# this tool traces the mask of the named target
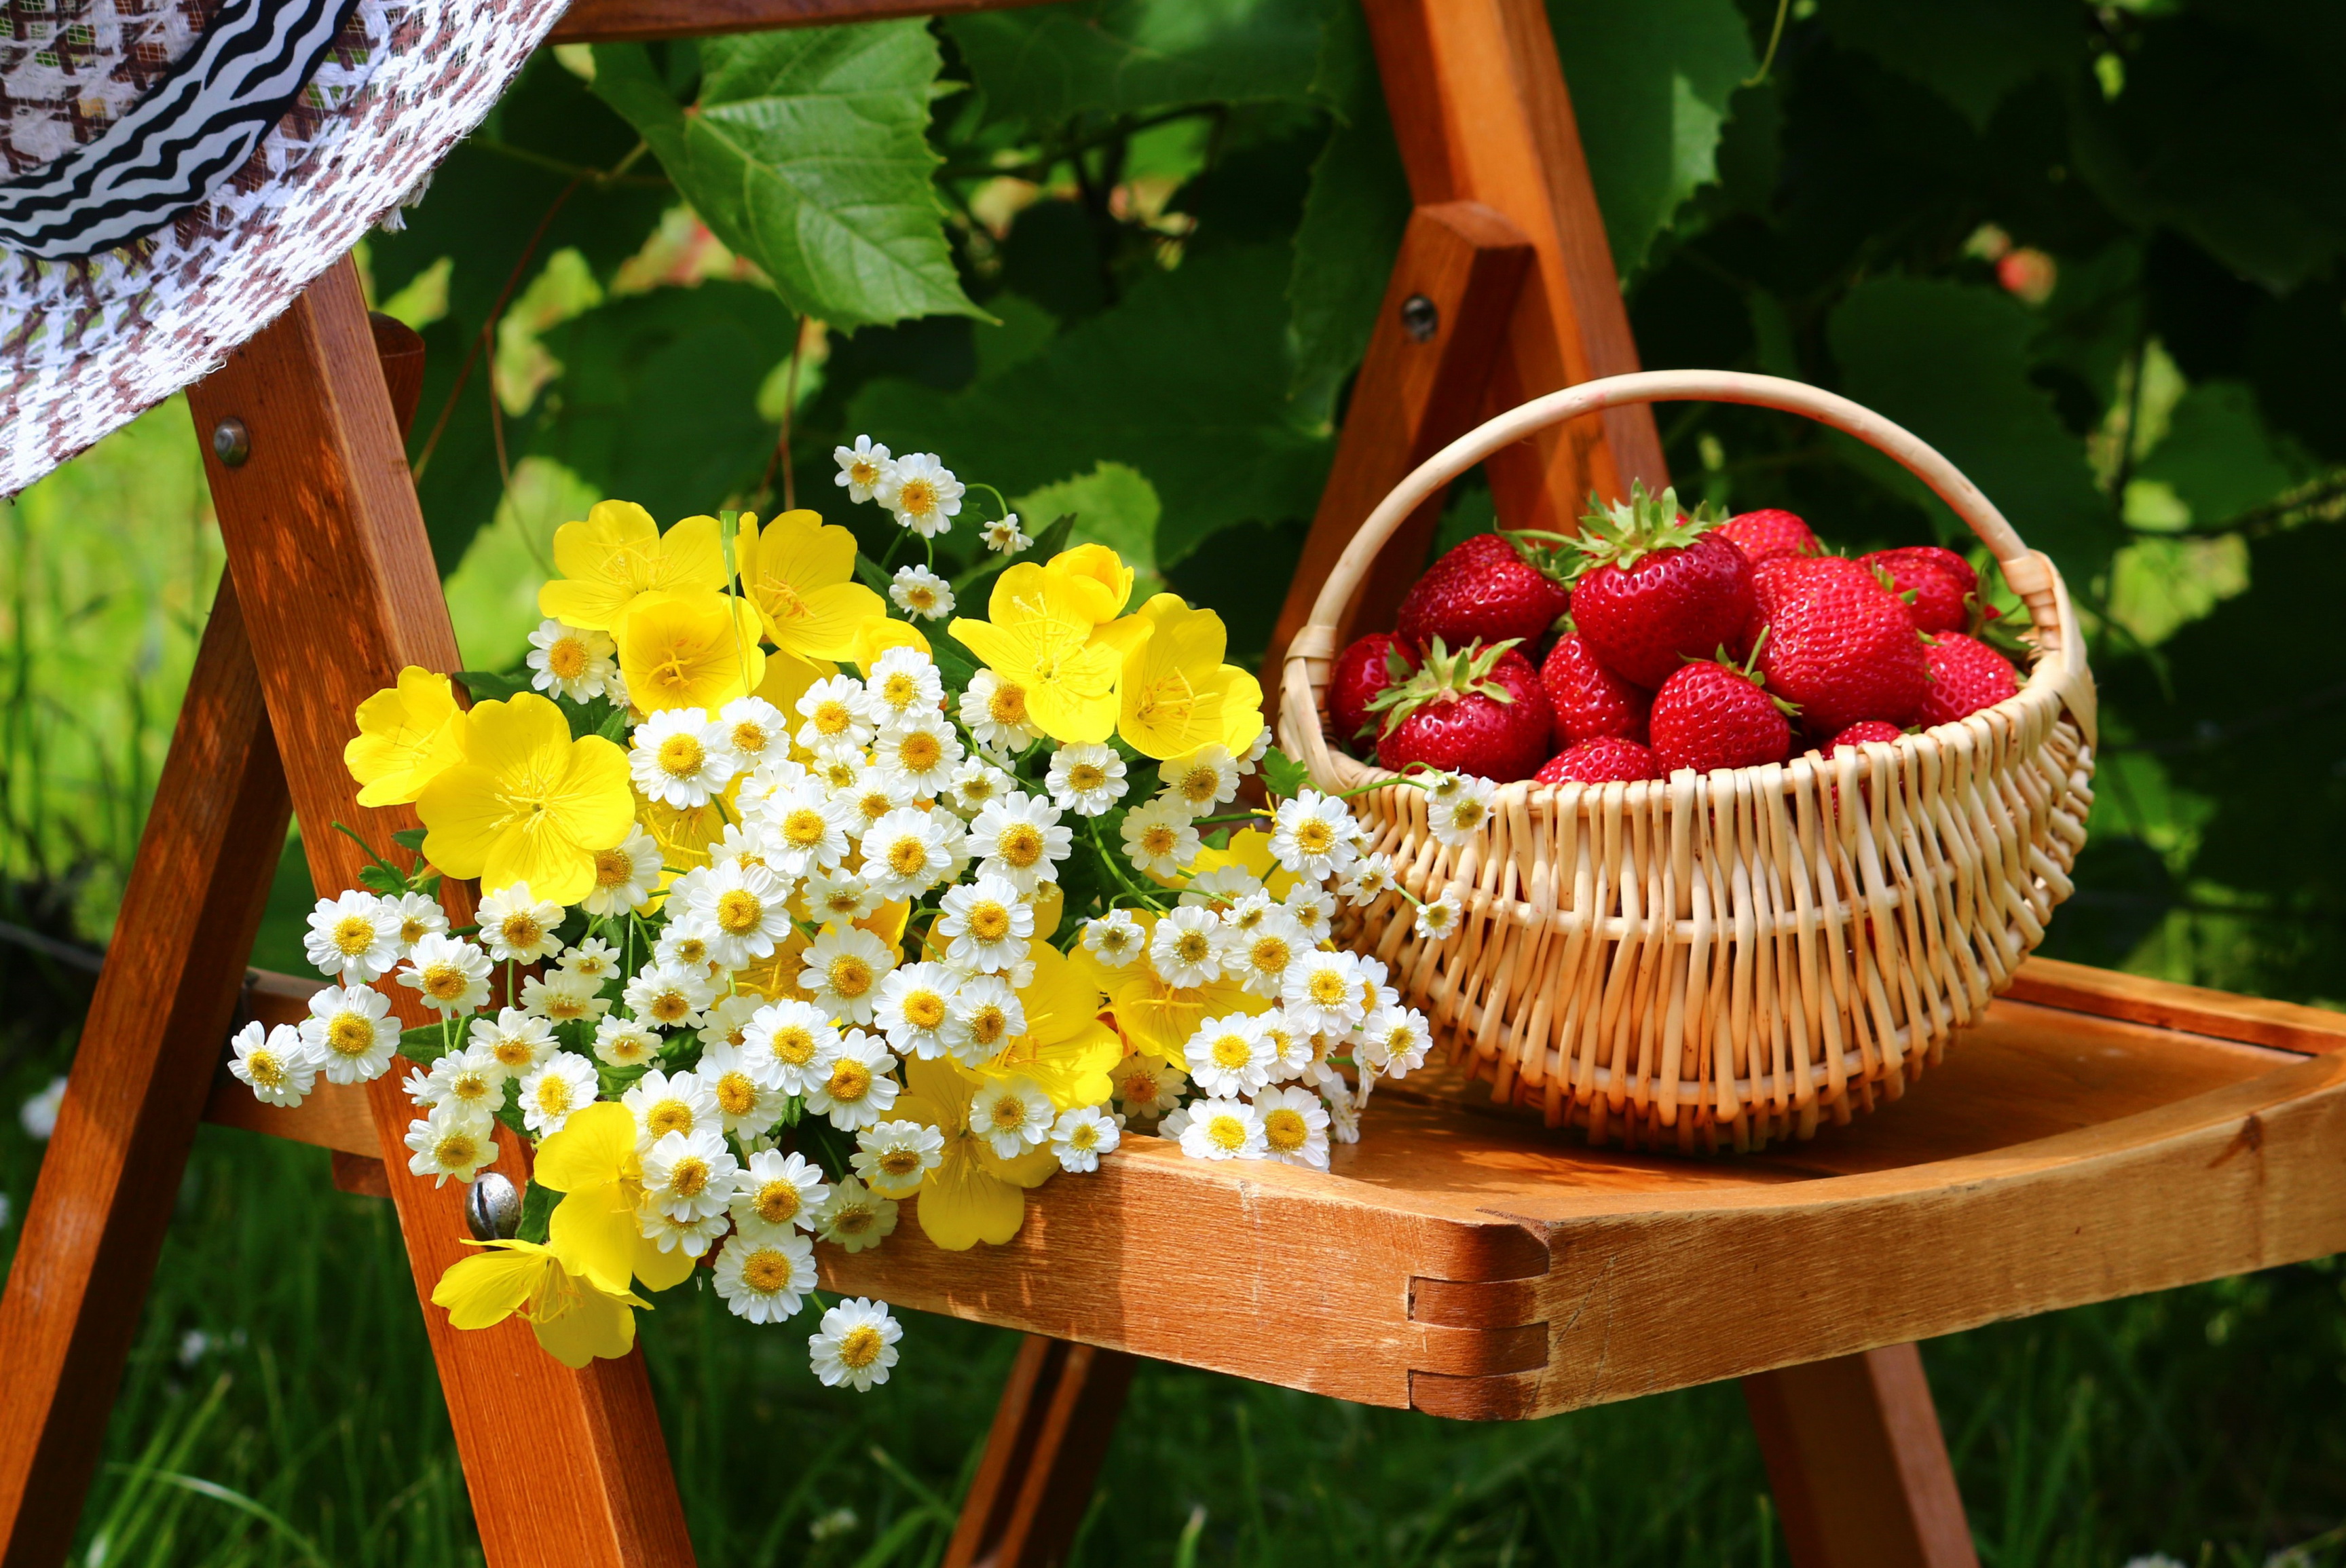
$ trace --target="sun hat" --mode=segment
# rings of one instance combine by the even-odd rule
[[[437,161],[486,114],[562,10],[566,0],[0,0],[0,495],[12,494],[134,416],[213,370],[379,221],[392,227]]]

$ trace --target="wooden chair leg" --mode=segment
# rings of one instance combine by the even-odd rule
[[[1025,1338],[1005,1390],[979,1466],[944,1561],[945,1568],[1052,1568],[1065,1561],[1089,1504],[1105,1451],[1121,1410],[1137,1359],[1128,1354],[1032,1335]]]
[[[1795,1568],[1978,1568],[1969,1528],[1917,1347],[1906,1344],[1753,1376],[1742,1380],[1749,1410],[1762,1447],[1781,1524]]]

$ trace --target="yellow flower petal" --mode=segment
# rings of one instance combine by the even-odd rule
[[[1098,583],[1105,595],[1096,602],[1102,607],[1094,618],[1104,624],[1121,615],[1129,600],[1135,575],[1115,550],[1102,544],[1078,545],[1052,557],[1046,565],[1047,570]]]
[[[605,501],[592,507],[586,521],[566,523],[556,531],[554,545],[556,565],[565,580],[551,581],[539,590],[540,613],[585,629],[608,630],[629,600],[646,592],[722,589],[727,581],[718,524],[714,517],[686,518],[662,535],[648,513],[630,502]]]
[[[463,1258],[449,1268],[435,1285],[431,1298],[434,1304],[447,1309],[453,1327],[474,1331],[493,1326],[521,1308],[538,1289],[548,1270],[560,1268],[549,1252],[540,1247],[518,1242],[491,1243],[491,1248]]]
[[[505,701],[478,704],[465,718],[464,761],[443,771],[423,791],[416,807],[427,829],[424,855],[449,876],[482,878],[486,892],[525,881],[538,896],[566,903],[583,896],[593,885],[595,853],[621,842],[634,820],[625,751],[597,736],[571,739],[567,721],[554,702],[527,692]]]
[[[909,647],[923,654],[932,653],[931,645],[918,628],[904,621],[882,617],[866,621],[857,633],[852,659],[866,676],[881,656],[891,647]]]
[[[636,1125],[634,1113],[622,1104],[600,1100],[569,1115],[562,1128],[538,1144],[531,1176],[540,1186],[557,1192],[575,1193],[622,1179],[634,1172]]]
[[[980,1143],[978,1146],[978,1165],[986,1175],[1021,1189],[1031,1189],[1040,1186],[1060,1169],[1056,1155],[1047,1147],[1036,1149],[1011,1159],[1005,1159],[994,1154],[990,1145]]]
[[[656,1291],[668,1289],[691,1276],[696,1261],[679,1247],[663,1252],[655,1242],[638,1234],[634,1268],[635,1276],[647,1288]]]
[[[639,1231],[636,1219],[635,1196],[627,1183],[614,1180],[571,1191],[555,1208],[549,1221],[548,1244],[564,1267],[606,1292],[626,1293],[636,1267]]]
[[[1222,705],[1229,682],[1220,676],[1228,636],[1219,616],[1209,610],[1192,610],[1178,595],[1163,594],[1153,596],[1138,613],[1152,627],[1149,636],[1122,659],[1117,729],[1125,740],[1145,755],[1161,759],[1186,756],[1207,745],[1219,743],[1226,731]]]
[[[629,600],[611,627],[631,704],[644,713],[696,706],[713,713],[724,704],[756,688],[764,677],[765,656],[759,643],[762,629],[756,612],[746,601],[713,592],[678,593],[648,592]]]
[[[947,1250],[966,1250],[980,1241],[998,1246],[1013,1238],[1023,1222],[1025,1197],[1020,1188],[987,1171],[971,1151],[949,1145],[946,1157],[927,1177],[914,1202],[917,1218],[924,1234],[937,1246]],[[974,1138],[963,1143],[984,1147]]]
[[[594,1359],[619,1359],[632,1350],[635,1336],[634,1314],[626,1301],[590,1288],[580,1288],[555,1313],[532,1323],[540,1346],[551,1356],[572,1369],[582,1369]]]
[[[760,531],[753,518],[743,524],[734,545],[744,593],[759,612],[767,635],[779,648],[803,658],[841,659],[851,656],[863,622],[885,616],[885,605],[877,593],[852,580],[856,547],[852,533],[842,527],[823,524],[816,513],[801,510],[778,515]]]
[[[754,694],[770,704],[786,716],[793,714],[798,699],[819,680],[837,673],[837,666],[829,660],[811,661],[780,650],[768,655],[765,673]]]
[[[353,779],[362,785],[358,803],[371,807],[413,802],[434,778],[464,759],[464,712],[456,706],[449,677],[411,666],[403,669],[394,687],[377,693],[360,705],[356,716],[360,733],[345,745],[344,761]]]

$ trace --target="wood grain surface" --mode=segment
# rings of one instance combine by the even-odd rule
[[[1096,1482],[1137,1364],[1128,1354],[1029,1335],[1020,1347],[942,1568],[1055,1568],[1066,1560],[1095,1492]]]

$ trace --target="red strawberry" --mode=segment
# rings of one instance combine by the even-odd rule
[[[1856,748],[1872,742],[1894,742],[1904,733],[1898,727],[1881,720],[1863,720],[1847,727],[1834,736],[1821,749],[1828,756],[1843,748]]]
[[[1416,667],[1409,647],[1390,633],[1371,633],[1347,647],[1331,666],[1327,692],[1328,709],[1337,736],[1349,748],[1371,733],[1371,701],[1395,681],[1406,677]]]
[[[1474,645],[1452,654],[1437,637],[1417,672],[1377,696],[1370,707],[1383,717],[1375,755],[1382,767],[1398,770],[1415,761],[1504,782],[1530,778],[1548,754],[1552,713],[1535,670],[1510,641],[1488,648]]]
[[[1645,737],[1650,695],[1605,667],[1578,634],[1571,632],[1559,638],[1540,669],[1541,679],[1553,706],[1556,735],[1571,743],[1606,736],[1638,740]]]
[[[1919,722],[1925,728],[1958,719],[2017,695],[2019,677],[2012,664],[1994,649],[1961,632],[1942,633],[1925,651],[1932,681],[1919,714]]]
[[[1545,636],[1570,606],[1569,589],[1547,564],[1547,555],[1538,545],[1501,532],[1475,535],[1443,555],[1409,591],[1397,614],[1397,632],[1411,646],[1425,648],[1436,636],[1456,649],[1480,639],[1486,647],[1508,640],[1533,643]]]
[[[1579,741],[1552,759],[1535,774],[1535,783],[1577,782],[1590,784],[1657,779],[1664,776],[1653,753],[1645,745],[1616,737],[1600,737]]]
[[[1751,565],[1740,550],[1711,530],[1715,524],[1681,514],[1673,489],[1653,497],[1634,484],[1631,499],[1585,518],[1582,534],[1573,542],[1583,562],[1572,592],[1572,611],[1578,633],[1606,666],[1640,686],[1658,688],[1688,658],[1702,658],[1738,640],[1752,613]]]
[[[1699,772],[1783,761],[1790,753],[1790,728],[1783,705],[1769,695],[1760,681],[1742,669],[1714,660],[1687,664],[1656,693],[1651,718],[1652,750],[1666,773],[1687,768]]]
[[[1719,526],[1718,532],[1739,546],[1755,565],[1770,560],[1790,556],[1814,556],[1821,553],[1820,542],[1803,520],[1788,511],[1764,509],[1735,515]]]
[[[1892,592],[1908,601],[1911,616],[1918,630],[1927,634],[1964,630],[1971,626],[1978,585],[1975,571],[1960,555],[1937,546],[1911,546],[1874,552],[1860,558],[1861,564],[1885,573],[1891,579]]]
[[[1771,691],[1799,705],[1810,733],[1830,735],[1862,719],[1879,719],[1901,726],[1915,719],[1930,687],[1930,673],[1923,640],[1915,630],[1905,603],[1881,586],[1865,568],[1850,562],[1846,570],[1810,571],[1790,583],[1769,621],[1756,655]]]

